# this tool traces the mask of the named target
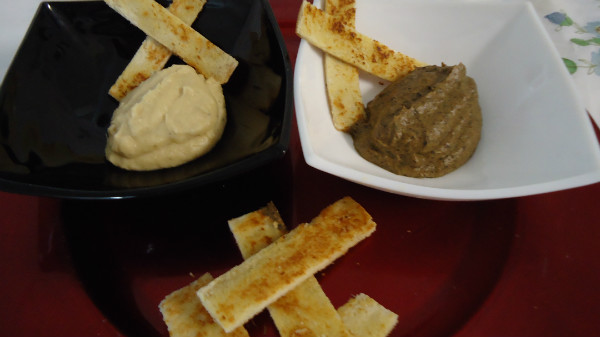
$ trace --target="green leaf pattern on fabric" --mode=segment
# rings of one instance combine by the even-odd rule
[[[565,58],[563,58],[563,62],[564,62],[570,74],[572,74],[576,72],[578,67],[577,68],[577,64],[573,61],[569,59]]]
[[[600,77],[600,48],[595,48],[600,46],[600,21],[591,21],[582,26],[575,21],[565,12],[554,12],[545,16],[546,19],[556,26],[556,30],[567,29],[573,29],[577,34],[581,34],[581,38],[571,38],[570,42],[580,47],[591,48],[589,59],[581,58],[577,60],[573,60],[566,58],[562,58],[570,74],[573,74],[580,69],[587,69],[587,74],[590,75],[594,74]]]

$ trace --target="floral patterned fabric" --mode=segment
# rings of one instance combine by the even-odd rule
[[[600,126],[600,0],[533,0],[532,2],[535,7],[557,48],[566,66],[573,78],[577,86],[588,111],[598,126]]]

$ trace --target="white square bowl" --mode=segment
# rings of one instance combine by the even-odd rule
[[[422,198],[448,200],[484,200],[531,195],[582,186],[600,181],[600,148],[590,120],[580,100],[573,82],[530,2],[416,1],[370,0],[357,2],[356,23],[357,30],[397,50],[430,64],[466,64],[468,74],[477,81],[483,117],[482,138],[474,155],[464,166],[440,178],[412,178],[393,174],[363,159],[356,151],[349,135],[335,130],[331,120],[324,82],[323,53],[303,40],[300,46],[295,67],[294,85],[296,114],[304,157],[310,166],[357,183],[389,192]],[[360,84],[365,104],[383,89],[382,81],[367,74],[361,74]],[[320,7],[320,1],[315,0],[315,5]]]

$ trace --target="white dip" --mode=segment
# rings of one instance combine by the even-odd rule
[[[225,101],[221,85],[211,78],[206,78],[187,65],[174,65],[154,74],[126,96],[115,111],[108,132],[108,141],[105,152],[108,160],[115,165],[128,170],[152,170],[177,166],[197,158],[212,149],[222,135],[226,122]]]

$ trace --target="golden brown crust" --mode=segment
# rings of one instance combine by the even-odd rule
[[[333,124],[336,130],[346,132],[359,120],[365,117],[365,109],[359,85],[359,72],[357,68],[329,54],[324,54],[324,69],[327,94]],[[354,27],[355,15],[355,0],[326,0],[325,5],[325,11],[347,26]]]
[[[287,232],[287,231],[278,211],[271,201],[268,205],[258,210],[228,221],[229,226],[232,233],[244,258],[246,259],[270,244],[278,238]]]
[[[119,101],[125,97],[129,91],[133,90],[154,73],[162,69],[169,59],[172,54],[170,50],[159,43],[151,37],[146,38],[127,66],[109,90],[110,95]],[[189,25],[194,21],[205,4],[207,0],[174,0],[172,4],[168,7],[168,11],[179,18],[185,23]]]
[[[198,296],[211,315],[228,332],[240,326],[266,307],[318,271],[324,268],[354,245],[371,234],[376,226],[367,212],[353,199],[346,197],[327,207],[309,224],[301,225],[260,251],[198,291]]]
[[[393,329],[397,323],[398,319],[398,315],[387,309],[365,294],[359,294],[352,298],[345,304],[338,309],[339,314],[346,326],[354,336],[367,337],[383,337],[388,335]]]
[[[202,336],[229,337],[249,337],[247,331],[242,327],[239,328],[227,335],[222,328],[211,318],[200,302],[196,295],[196,291],[214,279],[210,274],[206,273],[198,279],[186,286],[169,294],[160,302],[159,307],[171,337]]]
[[[328,53],[371,74],[390,81],[394,81],[416,68],[426,64],[413,58],[391,49],[380,42],[358,32],[353,28],[346,25],[339,19],[320,10],[305,0],[301,6],[297,22],[296,31],[297,35],[305,39],[311,44]]]
[[[350,336],[339,315],[314,276],[311,276],[270,305],[268,309],[280,335],[284,337],[297,336],[332,336],[341,337]],[[229,221],[229,226],[244,257],[247,258],[259,251],[270,243],[276,240],[287,232],[284,224],[278,212],[273,203],[270,203],[265,207]],[[275,226],[279,230],[274,230]]]
[[[238,64],[236,60],[159,4],[153,0],[104,0],[108,5],[149,36],[153,38],[169,50],[180,57],[185,62],[207,77],[211,77],[221,84],[226,83]]]

